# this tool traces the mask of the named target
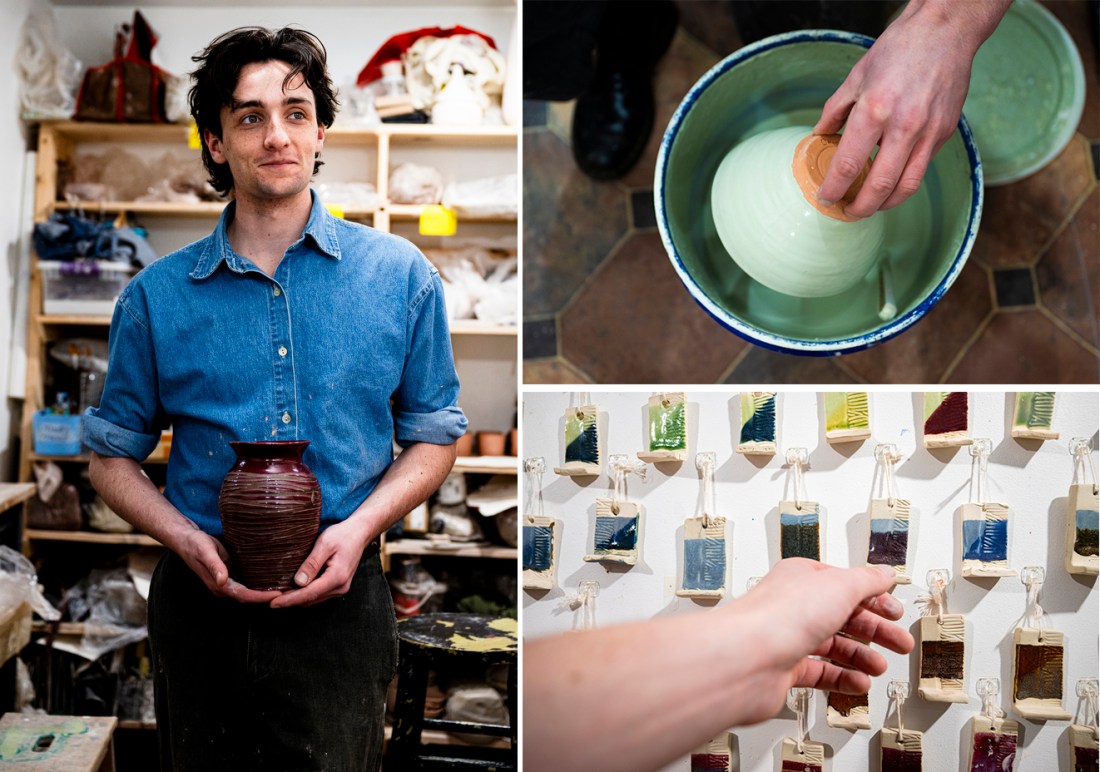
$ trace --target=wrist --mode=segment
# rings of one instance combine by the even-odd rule
[[[1013,0],[986,0],[982,2],[961,2],[957,0],[911,0],[907,12],[920,19],[953,46],[965,51],[972,57],[978,49],[993,33]]]

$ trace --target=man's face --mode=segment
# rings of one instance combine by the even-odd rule
[[[239,201],[269,202],[293,197],[307,190],[313,172],[315,155],[323,146],[324,128],[317,123],[315,97],[301,75],[294,76],[284,91],[283,83],[291,67],[284,61],[271,60],[246,65],[241,71],[231,104],[221,109],[222,138],[207,131],[205,138],[212,157],[217,163],[228,163],[234,182],[233,196]]]

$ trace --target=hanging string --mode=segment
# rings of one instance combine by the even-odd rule
[[[613,481],[612,498],[612,512],[618,515],[621,501],[626,497],[626,475],[632,473],[636,474],[645,482],[647,475],[647,467],[645,463],[639,460],[633,459],[624,454],[616,454],[609,457],[610,473]]]
[[[801,511],[802,507],[802,502],[805,492],[804,484],[803,467],[807,460],[807,452],[805,448],[789,448],[786,454],[786,458],[787,464],[791,466],[793,470],[794,499],[796,510]]]
[[[875,446],[875,457],[883,466],[883,487],[886,493],[888,506],[893,507],[895,502],[896,496],[894,465],[901,457],[893,443],[882,443]]]
[[[991,443],[989,439],[975,439],[969,450],[977,468],[976,491],[976,503],[983,506],[986,502],[985,497],[988,487],[987,483],[988,457],[991,451]]]
[[[714,469],[716,457],[713,452],[705,452],[696,454],[696,466],[702,475],[702,503],[703,525],[704,529],[710,528],[712,513],[716,511],[716,502],[714,488]]]
[[[943,621],[943,616],[946,612],[946,601],[945,590],[949,575],[947,569],[931,569],[926,576],[930,592],[918,594],[917,602],[924,605],[922,616],[930,616],[934,613],[937,617],[937,622],[942,625]]]
[[[803,744],[808,734],[808,703],[811,691],[807,688],[797,686],[789,691],[787,702],[789,708],[795,712],[797,720],[797,730],[795,739],[797,752],[801,755],[805,752]]]
[[[1005,716],[1005,712],[998,706],[1000,687],[999,677],[978,678],[977,691],[982,700],[981,714],[991,720],[991,727],[994,731],[998,731],[997,723]]]
[[[1100,739],[1100,707],[1098,703],[1098,679],[1079,679],[1077,683],[1077,695],[1085,700],[1085,714],[1084,719],[1085,725],[1092,728],[1094,736]]]
[[[1074,437],[1070,443],[1070,451],[1074,459],[1074,480],[1087,485],[1084,472],[1088,471],[1092,481],[1094,495],[1099,492],[1096,471],[1093,465],[1090,443],[1088,439],[1080,437]]]
[[[1025,625],[1039,630],[1039,641],[1042,642],[1042,628],[1044,611],[1038,602],[1038,595],[1044,580],[1044,568],[1035,566],[1024,567],[1021,573],[1021,580],[1027,588],[1027,606],[1025,614]]]
[[[904,702],[909,694],[909,686],[908,682],[899,680],[891,680],[888,684],[887,692],[888,698],[892,698],[896,701],[897,709],[897,725],[898,736],[899,740],[904,740],[904,731],[902,711]]]
[[[527,476],[528,502],[528,507],[529,517],[543,517],[544,507],[542,476],[546,464],[543,457],[531,457],[524,460],[524,469]],[[533,500],[535,506],[529,506]]]

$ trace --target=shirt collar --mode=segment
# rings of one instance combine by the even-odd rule
[[[227,227],[235,212],[236,202],[231,200],[226,206],[213,233],[205,240],[194,269],[190,275],[194,279],[204,279],[212,275],[223,262],[234,272],[242,273],[250,268],[251,264],[232,250],[227,235]],[[303,238],[308,238],[312,243],[314,248],[322,254],[339,261],[341,257],[340,245],[336,235],[336,220],[328,211],[319,198],[315,190],[311,189],[311,212],[303,233]]]

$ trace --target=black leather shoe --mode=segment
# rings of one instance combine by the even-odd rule
[[[576,100],[572,122],[572,149],[578,167],[588,176],[597,180],[612,180],[620,178],[632,168],[643,153],[653,126],[655,112],[651,70],[643,69],[630,72],[618,70],[599,74],[586,93]]]

